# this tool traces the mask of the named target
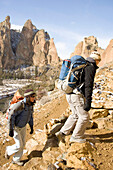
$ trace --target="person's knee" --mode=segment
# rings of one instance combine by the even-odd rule
[[[81,120],[85,122],[88,122],[89,120],[89,116],[90,115],[86,114],[82,116],[81,115]]]
[[[17,144],[16,142],[16,149],[21,150],[22,150],[24,146],[22,142],[18,142]]]
[[[21,148],[21,144],[19,143],[20,144],[16,144],[16,149],[20,150]]]

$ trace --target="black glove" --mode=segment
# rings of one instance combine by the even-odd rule
[[[84,109],[85,111],[89,111],[91,107],[91,103],[85,103],[84,105]]]
[[[30,134],[34,134],[33,133],[34,129],[33,131],[33,126],[30,126],[31,129]]]
[[[12,137],[14,136],[14,131],[12,130],[9,131],[9,136]]]

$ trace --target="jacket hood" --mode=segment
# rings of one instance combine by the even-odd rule
[[[89,57],[87,57],[86,60],[92,63],[95,63],[96,64],[95,60],[93,58]]]
[[[89,57],[87,57],[86,60],[87,61],[93,64],[96,68],[96,69],[100,68],[96,65],[96,62],[93,58]]]

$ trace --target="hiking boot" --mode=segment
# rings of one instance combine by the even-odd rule
[[[63,134],[63,133],[59,131],[60,132],[58,132],[55,134],[58,139],[59,143],[61,141],[63,143],[65,143],[65,134]]]
[[[20,166],[23,166],[24,162],[18,161],[12,161],[13,164],[16,164]]]
[[[71,136],[70,141],[70,143],[77,143],[75,142],[80,143],[85,143],[86,141],[86,139],[78,138],[74,138],[76,137]]]
[[[7,149],[5,153],[5,158],[7,159],[11,158],[10,157],[7,152]]]

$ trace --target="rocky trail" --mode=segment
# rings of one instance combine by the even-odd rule
[[[39,101],[36,102],[34,109],[34,131],[33,136],[29,134],[30,130],[28,125],[27,128],[27,140],[24,152],[22,159],[24,162],[24,166],[20,167],[11,163],[12,159],[12,155],[9,160],[5,159],[4,155],[6,146],[14,143],[13,139],[8,136],[7,121],[4,114],[0,113],[0,170],[27,170],[25,169],[34,170],[68,170],[72,169],[79,170],[113,170],[113,112],[112,108],[113,104],[113,70],[113,64],[111,63],[98,71],[96,75],[92,101],[92,107],[97,109],[91,109],[89,113],[90,117],[90,121],[85,133],[85,137],[87,140],[87,142],[82,144],[74,143],[70,145],[69,141],[71,134],[65,137],[65,143],[59,142],[56,137],[55,134],[63,125],[66,119],[71,113],[69,106],[66,100],[65,94],[56,89],[47,95],[42,97]]]
[[[65,95],[59,95],[59,97],[57,93],[57,97],[55,97],[50,101],[40,107],[38,113],[36,110],[34,113],[34,134],[30,136],[29,132],[30,130],[28,125],[27,128],[27,141],[25,151],[25,153],[22,158],[25,162],[24,166],[20,167],[11,163],[12,156],[8,161],[4,156],[6,146],[13,144],[12,138],[8,137],[7,132],[7,128],[6,123],[5,114],[0,114],[1,119],[0,124],[0,132],[1,136],[0,141],[0,170],[10,169],[8,170],[33,169],[45,170],[62,169],[77,169],[86,170],[84,169],[92,170],[96,169],[103,170],[101,169],[112,170],[113,168],[113,131],[110,127],[104,129],[94,128],[94,125],[90,124],[90,128],[87,129],[85,134],[88,141],[84,144],[69,144],[69,140],[70,136],[66,136],[66,142],[64,145],[61,141],[59,144],[54,135],[51,137],[47,137],[52,128],[52,121],[56,119],[56,121],[64,115],[68,115],[70,111],[68,107],[68,104],[66,100]]]

